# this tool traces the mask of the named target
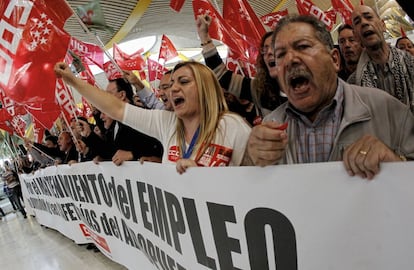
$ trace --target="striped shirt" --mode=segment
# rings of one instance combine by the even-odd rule
[[[337,90],[332,102],[321,110],[314,121],[312,122],[302,113],[298,111],[289,104],[286,110],[289,122],[295,125],[295,130],[297,130],[297,135],[295,139],[298,163],[302,163],[325,162],[329,160],[329,157],[332,150],[333,144],[341,122],[343,111],[343,86],[342,88],[339,83]]]

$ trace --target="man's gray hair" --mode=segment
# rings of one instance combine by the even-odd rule
[[[330,33],[327,29],[325,24],[313,16],[309,15],[289,15],[284,17],[279,21],[274,30],[272,36],[272,46],[274,47],[276,37],[283,27],[287,26],[288,24],[295,23],[304,23],[308,24],[313,27],[316,33],[316,37],[330,50],[334,48],[334,43],[332,37]]]

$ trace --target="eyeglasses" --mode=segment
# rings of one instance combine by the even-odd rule
[[[266,46],[262,46],[260,49],[260,53],[263,55],[267,53],[268,53],[268,51],[272,49],[271,46],[265,45]]]

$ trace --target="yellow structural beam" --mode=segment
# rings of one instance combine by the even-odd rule
[[[274,8],[272,12],[275,12],[280,11],[281,7],[286,4],[287,0],[281,0],[278,5]]]
[[[114,43],[118,44],[121,40],[125,38],[125,37],[132,29],[141,18],[148,7],[151,4],[152,0],[139,0],[128,18],[123,25],[119,30],[113,37],[105,46],[105,49],[108,49],[112,47]]]

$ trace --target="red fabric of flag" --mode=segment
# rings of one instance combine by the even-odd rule
[[[402,26],[400,26],[401,37],[407,37],[407,36]]]
[[[220,40],[230,48],[237,57],[239,59],[247,59],[246,54],[246,49],[251,46],[242,38],[240,34],[236,32],[230,24],[226,22],[220,14],[216,10],[211,4],[208,0],[193,0],[193,10],[196,19],[200,15],[207,15],[211,17],[211,23],[209,29],[209,34],[213,39]]]
[[[142,48],[140,49],[136,52],[130,55],[122,51],[117,44],[113,44],[113,55],[114,59],[119,66],[122,70],[142,70],[145,65],[145,61],[143,58],[141,54],[144,50]]]
[[[46,129],[51,129],[54,125],[55,122],[59,116],[61,112],[60,107],[55,103],[50,103],[46,104],[40,104],[42,105],[36,108],[28,108],[27,110],[36,124],[37,127],[41,126],[45,128]]]
[[[0,129],[2,129],[9,133],[9,134],[13,134],[13,128],[11,124],[12,117],[5,108],[1,108],[0,111]]]
[[[224,20],[228,23],[240,34],[250,39],[254,42],[253,46],[259,44],[262,37],[266,32],[260,20],[257,16],[252,8],[247,1],[243,0],[227,0],[223,2],[223,16]]]
[[[70,41],[69,48],[69,49],[82,58],[82,61],[86,64],[90,65],[94,64],[98,65],[101,69],[103,68],[104,58],[104,53],[102,49],[98,46],[94,44],[83,42],[73,37],[72,36]]]
[[[42,124],[41,122],[37,121],[37,119],[33,118],[32,118],[33,128],[33,133],[34,141],[38,143],[41,143],[43,140],[44,134],[46,129]]]
[[[311,15],[315,17],[324,23],[327,27],[329,31],[331,31],[336,21],[332,20],[332,18],[333,13],[332,12],[328,12],[326,13],[323,11],[318,7],[310,0],[296,0],[297,7],[299,14],[304,15]]]
[[[108,80],[114,80],[118,78],[122,78],[123,76],[123,75],[115,65],[112,61],[107,61],[109,62],[104,63],[103,69],[105,73]]]
[[[80,112],[77,107],[71,92],[67,85],[64,83],[62,79],[58,79],[56,82],[55,94],[57,102],[61,109],[61,113],[62,111],[66,120],[69,120],[79,114]]]
[[[162,58],[164,62],[164,63],[169,60],[173,59],[174,57],[178,56],[178,53],[175,47],[169,38],[165,35],[163,35],[161,40],[161,44],[159,54],[158,61],[159,63]]]
[[[0,96],[1,108],[5,109],[11,116],[12,117],[13,117],[17,115],[23,115],[27,113],[24,105],[20,104],[17,104],[16,102],[6,95],[6,93],[0,89]]]
[[[93,116],[92,109],[90,105],[87,100],[83,97],[82,98],[82,114],[84,117],[88,119],[89,118]]]
[[[2,0],[0,7],[1,21],[3,25],[0,31],[0,84],[4,89],[8,96],[17,102],[21,103],[32,102],[43,102],[49,100],[54,99],[54,94],[56,78],[53,70],[55,63],[63,59],[69,43],[70,37],[62,28],[66,20],[72,15],[72,11],[64,0],[44,1],[18,1]]]
[[[339,13],[341,15],[343,22],[352,26],[351,14],[354,9],[353,5],[352,4],[349,0],[331,0],[331,2],[333,9]]]
[[[150,82],[152,82],[156,80],[160,80],[165,72],[169,70],[156,61],[153,60],[149,58],[147,59],[148,67],[148,78]]]
[[[170,7],[177,12],[181,12],[180,11],[182,8],[185,2],[185,0],[171,0],[170,3]]]
[[[266,32],[266,31],[263,25],[248,2],[244,0],[228,0],[223,2],[223,16],[224,20],[234,28],[244,39],[249,45],[246,49],[249,62],[255,64],[257,56],[259,52],[258,47],[260,43],[261,38]]]
[[[284,10],[267,14],[261,17],[260,18],[263,24],[273,29],[275,28],[280,19],[289,14],[287,9]]]

